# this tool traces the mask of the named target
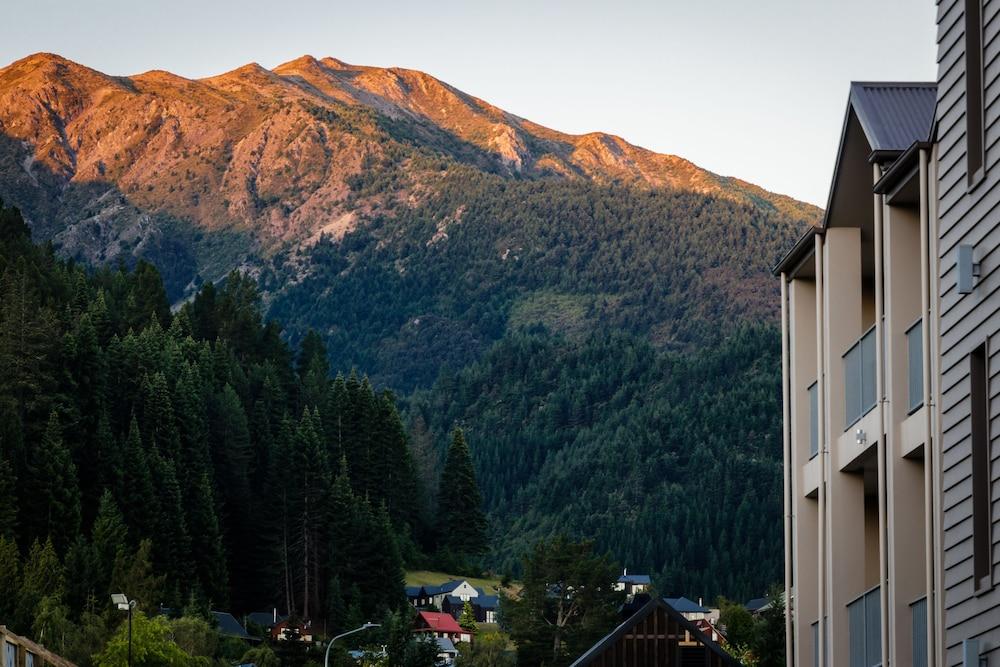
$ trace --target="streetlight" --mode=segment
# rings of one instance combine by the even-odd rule
[[[132,621],[133,609],[136,604],[136,600],[129,600],[125,594],[111,594],[111,600],[117,607],[120,610],[128,612],[128,667],[132,667]]]
[[[333,644],[337,640],[352,634],[368,629],[380,627],[380,624],[375,624],[369,622],[355,629],[338,635],[332,638],[329,643],[325,654],[324,667],[329,667],[329,654]]]

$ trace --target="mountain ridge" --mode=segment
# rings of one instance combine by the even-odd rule
[[[416,70],[353,65],[337,59],[303,56],[269,69],[254,62],[208,78],[190,79],[159,69],[128,76],[111,76],[54,54],[39,53],[0,68],[0,132],[20,144],[21,173],[0,173],[0,184],[16,191],[40,186],[35,170],[45,166],[63,191],[69,183],[108,183],[125,193],[145,213],[164,212],[202,228],[233,227],[252,230],[266,248],[314,237],[313,232],[345,217],[343,181],[367,168],[357,156],[372,160],[385,157],[386,141],[380,133],[380,117],[409,122],[416,142],[508,177],[582,178],[596,182],[675,188],[760,203],[813,219],[819,209],[736,178],[717,175],[677,156],[656,153],[601,131],[574,136],[536,124],[465,93],[428,74]],[[348,128],[331,126],[329,115],[352,110],[366,112]],[[42,212],[28,203],[25,214],[34,225]],[[75,221],[67,220],[43,234],[53,237]],[[293,172],[292,183],[283,183],[277,174]],[[190,184],[179,182],[176,174],[182,169]],[[305,167],[296,174],[289,157]],[[136,192],[143,187],[154,196]]]

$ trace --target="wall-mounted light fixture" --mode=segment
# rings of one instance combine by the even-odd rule
[[[867,438],[866,434],[864,430],[859,427],[856,431],[856,443],[859,445],[863,445],[867,442]]]
[[[959,294],[967,294],[972,292],[977,278],[979,278],[981,271],[980,263],[975,261],[974,256],[974,249],[973,245],[963,244],[958,246],[957,276],[957,286]]]

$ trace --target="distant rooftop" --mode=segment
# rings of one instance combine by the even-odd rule
[[[643,584],[648,585],[651,583],[651,579],[649,575],[635,574],[627,574],[619,577],[618,582],[619,583]]]
[[[710,610],[683,596],[678,598],[664,598],[664,601],[679,613],[708,613]]]

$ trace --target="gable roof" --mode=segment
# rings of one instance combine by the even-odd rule
[[[684,617],[662,598],[653,598],[637,611],[573,662],[569,667],[584,667],[600,656],[603,652],[628,633],[630,629],[634,627],[657,609],[663,609],[668,616],[691,634],[696,640],[721,659],[723,663],[735,667],[741,667],[741,663],[700,631],[696,625]]]
[[[211,611],[218,625],[218,630],[222,635],[237,637],[243,639],[253,639],[234,616],[227,612]]]
[[[450,614],[444,613],[421,611],[418,617],[430,629],[441,632],[458,633],[466,632],[460,627],[455,619]]]
[[[623,575],[618,578],[618,583],[644,584],[648,586],[651,582],[651,579],[649,575],[635,574]]]
[[[438,638],[436,639],[439,651],[443,653],[457,654],[457,650],[454,644],[451,639],[447,638]]]
[[[495,595],[481,595],[472,601],[474,606],[478,606],[484,609],[496,609],[499,605],[499,597]]]
[[[682,596],[678,598],[664,598],[664,601],[675,610],[680,613],[708,613],[710,610]]]
[[[464,580],[450,580],[436,586],[427,586],[423,587],[427,595],[432,596],[450,593],[459,587],[463,584],[468,583]]]
[[[744,607],[749,611],[753,612],[759,610],[769,603],[766,597],[752,599],[745,603]]]
[[[276,619],[273,611],[259,611],[257,612],[252,612],[247,615],[247,621],[266,628],[272,627],[276,622],[280,622],[286,620],[288,616],[278,614]]]
[[[915,141],[925,140],[929,137],[934,117],[937,93],[937,83],[913,82],[851,82],[850,100],[873,151],[904,151]]]

